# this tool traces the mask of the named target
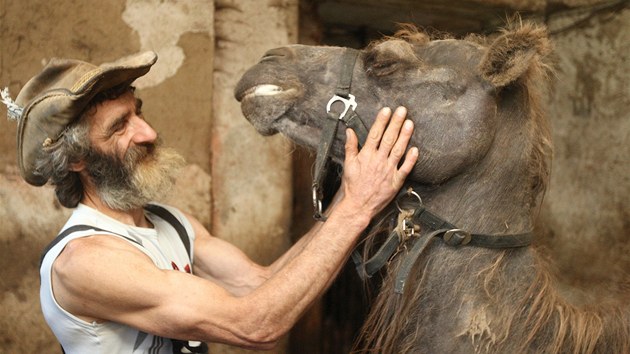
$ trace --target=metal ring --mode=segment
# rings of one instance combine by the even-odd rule
[[[313,207],[317,210],[321,212],[321,201],[318,197],[318,187],[315,183],[312,187],[312,197]]]
[[[322,217],[322,202],[320,198],[318,196],[318,187],[315,183],[312,187],[312,199],[314,211],[314,215],[316,219]]]
[[[402,214],[403,210],[399,204],[399,199],[406,196],[413,196],[417,198],[420,206],[421,205],[423,204],[421,197],[414,191],[414,190],[410,188],[407,192],[406,194],[402,195],[398,198],[395,201],[396,206],[400,213],[401,212]]]

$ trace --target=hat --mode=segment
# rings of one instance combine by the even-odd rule
[[[56,141],[68,125],[77,119],[94,96],[103,91],[123,83],[131,84],[134,80],[146,74],[158,58],[155,52],[145,52],[122,58],[116,61],[98,66],[82,61],[70,59],[51,59],[42,72],[27,82],[18,95],[13,106],[9,108],[9,115],[18,119],[17,143],[18,163],[23,178],[30,184],[37,186],[44,185],[50,177],[35,171],[35,162],[43,156],[43,148]],[[3,96],[8,96],[8,92],[3,92]]]

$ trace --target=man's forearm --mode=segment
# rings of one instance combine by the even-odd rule
[[[314,235],[318,233],[324,222],[316,222],[306,234],[305,234],[280,257],[268,267],[269,273],[272,275],[277,272],[296,256],[303,251],[306,245],[310,242]],[[336,207],[343,198],[343,191],[340,189],[335,195],[326,211],[325,209],[324,215],[327,217],[334,211]]]
[[[309,305],[326,290],[347,259],[358,238],[369,222],[369,216],[341,205],[330,215],[328,220],[313,231],[308,240],[299,246],[303,248],[289,260],[266,282],[259,288],[251,294],[251,299],[261,310],[261,316],[257,327],[262,331],[270,331],[280,335],[284,333],[290,329]]]

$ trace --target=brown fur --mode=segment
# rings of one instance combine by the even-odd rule
[[[468,328],[456,335],[468,342],[477,353],[630,353],[630,316],[625,302],[584,305],[573,304],[559,293],[546,261],[535,249],[500,250],[470,249],[451,250],[442,245],[432,245],[416,264],[405,294],[399,296],[393,292],[394,277],[405,253],[397,255],[389,266],[377,298],[365,323],[356,352],[369,353],[430,353],[439,348],[422,346],[437,330],[448,341],[451,334],[447,328],[428,326],[428,318],[436,311],[449,311],[459,317],[463,302],[473,299],[477,312],[473,317]],[[530,145],[528,164],[532,210],[539,207],[549,178],[552,151],[549,125],[542,107],[540,83],[549,80],[550,66],[543,60],[530,60],[533,55],[544,57],[551,53],[550,45],[542,28],[525,24],[515,31],[505,31],[493,45],[501,47],[487,55],[480,69],[495,86],[518,91],[518,107],[504,107],[500,115],[526,115]],[[387,222],[380,222],[366,242],[366,257],[381,235],[387,234],[391,228],[383,227]],[[516,60],[509,55],[515,51],[524,51],[525,60]],[[479,265],[479,270],[472,274],[467,273],[467,269],[476,269],[474,265]],[[392,218],[393,210],[381,218],[387,220]],[[402,38],[412,38],[406,28]],[[447,256],[436,251],[446,249]],[[472,276],[472,280],[462,279],[466,275]],[[465,352],[461,345],[454,346]]]
[[[457,226],[471,232],[504,235],[531,231],[548,183],[552,153],[549,126],[542,103],[549,80],[551,46],[544,28],[514,20],[508,29],[491,38],[469,37],[465,40],[446,39],[434,40],[410,26],[405,26],[397,36],[376,42],[361,52],[355,64],[352,81],[352,92],[358,100],[357,113],[367,120],[383,105],[405,105],[416,126],[410,144],[419,147],[421,157],[406,181],[420,194],[427,208]],[[575,302],[568,289],[559,287],[539,249],[532,247],[505,250],[467,246],[454,248],[436,238],[414,263],[401,296],[393,292],[393,280],[406,253],[404,249],[390,260],[356,348],[357,352],[388,353],[607,353],[629,352],[630,344],[628,305],[622,300],[589,304]],[[245,115],[262,134],[281,132],[300,144],[315,148],[322,128],[321,112],[338,80],[344,49],[331,47],[290,46],[272,50],[243,76],[235,91]],[[375,223],[372,234],[362,244],[368,255],[395,226],[397,208],[391,205]],[[333,160],[343,162],[343,139],[340,132],[331,149]],[[252,88],[271,84],[278,88],[273,95],[257,95]],[[419,234],[426,236],[431,230],[425,227]]]

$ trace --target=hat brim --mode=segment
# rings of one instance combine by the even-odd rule
[[[146,74],[157,59],[157,55],[153,52],[145,52],[126,57],[111,63],[107,63],[88,71],[77,80],[71,88],[54,88],[43,92],[32,100],[24,109],[22,116],[19,122],[17,135],[18,153],[18,163],[23,178],[30,184],[37,186],[44,185],[50,177],[41,174],[35,167],[36,161],[41,158],[44,152],[45,142],[55,142],[67,126],[79,117],[93,97],[97,94],[108,89],[127,82],[131,84],[134,80]]]

